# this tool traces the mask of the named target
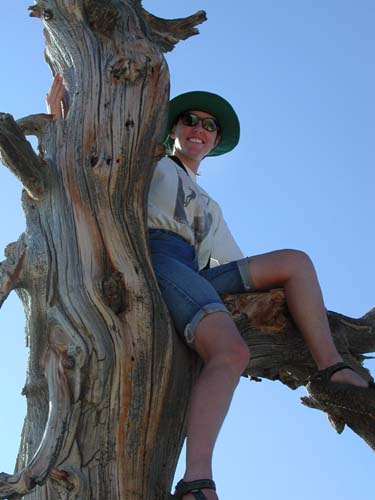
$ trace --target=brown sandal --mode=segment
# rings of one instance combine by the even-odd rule
[[[192,494],[196,500],[207,500],[207,498],[201,490],[204,489],[212,489],[216,491],[216,486],[213,480],[209,479],[201,479],[203,480],[198,480],[187,482],[180,480],[176,486],[175,490],[174,495],[178,500],[180,500],[188,493]]]
[[[356,386],[353,384],[347,383],[343,383],[331,381],[331,377],[337,372],[345,369],[349,369],[355,371],[352,367],[344,362],[339,362],[326,368],[318,371],[310,377],[310,382],[321,382],[327,384],[336,384],[342,386],[346,386],[357,387],[360,389],[365,389],[362,387]],[[368,384],[368,389],[375,389],[375,385],[373,381],[369,379]]]

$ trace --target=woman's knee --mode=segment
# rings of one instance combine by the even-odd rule
[[[256,256],[249,258],[249,269],[255,288],[262,290],[267,290],[273,287],[283,287],[289,280],[297,275],[304,274],[314,269],[312,262],[308,255],[303,251],[291,249],[283,249]]]
[[[197,329],[194,347],[205,363],[212,363],[219,364],[236,372],[241,375],[248,365],[250,358],[250,350],[238,331],[233,321],[228,314],[222,313],[218,313],[210,315],[203,319]]]
[[[221,350],[217,350],[206,360],[206,364],[220,366],[221,369],[231,373],[239,377],[245,370],[248,366],[250,359],[250,352],[248,347],[244,341],[240,338],[228,344],[226,348]]]
[[[249,348],[241,336],[238,342],[236,342],[228,356],[228,360],[231,365],[236,367],[239,373],[241,375],[248,366],[250,359],[250,352]]]
[[[285,259],[288,266],[291,271],[302,269],[313,268],[313,264],[310,257],[304,251],[292,249],[282,250]]]
[[[290,278],[298,277],[306,279],[309,276],[316,276],[315,268],[311,259],[308,254],[302,251],[298,250],[284,250],[287,254],[289,273],[288,271],[289,276],[287,280],[288,282]]]
[[[216,350],[215,352],[208,361],[210,361],[222,365],[225,370],[225,368],[232,371],[239,376],[244,372],[248,365],[250,360],[250,351],[245,341],[239,336],[236,338],[231,340],[224,348]]]

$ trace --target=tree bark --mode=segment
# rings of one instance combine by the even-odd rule
[[[28,409],[15,475],[2,475],[1,497],[56,498],[161,499],[169,489],[183,439],[187,400],[180,400],[181,393],[188,394],[199,366],[195,357],[174,335],[166,309],[160,297],[149,259],[146,236],[145,201],[155,161],[162,152],[160,145],[165,126],[169,89],[168,69],[159,45],[172,44],[197,32],[194,26],[204,20],[204,12],[187,19],[158,24],[158,31],[154,35],[150,17],[136,1],[50,0],[40,1],[32,8],[32,16],[41,18],[45,26],[46,58],[53,72],[62,74],[67,84],[64,120],[52,120],[44,115],[29,117],[17,125],[9,115],[1,115],[0,142],[3,162],[19,177],[25,188],[23,199],[27,228],[19,243],[9,249],[10,255],[2,266],[2,299],[14,288],[18,290],[25,306],[30,357],[25,389]],[[36,133],[39,140],[39,156],[34,152],[22,133]]]
[[[306,345],[288,313],[285,297],[282,290],[274,290],[268,293],[246,294],[225,297],[225,302],[250,349],[252,355],[249,366],[244,375],[256,380],[263,378],[278,380],[292,389],[306,384],[309,397],[302,397],[302,403],[309,407],[325,411],[331,424],[338,433],[342,432],[346,424],[363,439],[375,451],[375,431],[374,427],[375,411],[375,390],[356,389],[338,384],[332,385],[313,380],[317,369]],[[362,364],[367,354],[375,351],[375,309],[373,309],[362,318],[356,320],[334,312],[327,313],[336,347],[345,361],[366,380],[373,381],[371,374]]]
[[[62,74],[67,85],[64,120],[54,120],[48,115],[35,115],[16,122],[10,115],[0,114],[0,147],[2,160],[24,184],[23,202],[27,229],[17,242],[7,247],[6,260],[0,265],[0,306],[13,288],[18,292],[24,304],[30,353],[26,384],[27,411],[15,474],[0,474],[0,498],[60,499],[166,500],[185,433],[185,420],[190,390],[200,368],[198,359],[175,335],[151,269],[146,236],[146,199],[154,165],[163,152],[161,145],[169,96],[169,73],[162,51],[171,50],[178,41],[198,33],[195,26],[205,20],[204,12],[179,20],[162,20],[144,11],[139,0],[37,0],[30,16],[40,18],[45,25],[46,58],[53,72]],[[227,303],[254,355],[246,374],[280,380],[293,388],[306,383],[315,366],[288,316],[282,291],[227,297]],[[366,422],[375,416],[369,400],[361,402],[361,415],[354,423],[349,395],[328,394],[324,387],[310,387],[312,398],[304,403],[328,412],[339,431],[345,421],[374,448],[374,439]],[[339,348],[350,361],[361,361],[362,353],[374,350],[374,314],[358,321],[331,314]],[[24,134],[37,135],[39,154],[34,153]]]

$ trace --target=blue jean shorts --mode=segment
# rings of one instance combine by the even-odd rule
[[[199,270],[194,247],[176,233],[159,229],[149,229],[149,239],[152,263],[162,295],[170,313],[176,330],[185,340],[189,346],[193,347],[196,328],[202,318],[209,314],[220,311],[228,312],[220,297],[221,293],[239,293],[254,290],[251,277],[247,258],[231,262],[211,268]]]

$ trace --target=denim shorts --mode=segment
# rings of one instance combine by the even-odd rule
[[[211,313],[220,311],[228,312],[221,299],[219,294],[226,293],[239,293],[254,290],[251,277],[247,258],[231,262],[211,268],[199,270],[194,247],[176,233],[159,229],[149,229],[149,239],[152,263],[162,295],[170,313],[176,330],[185,340],[189,346],[193,347],[196,328],[202,318]]]

